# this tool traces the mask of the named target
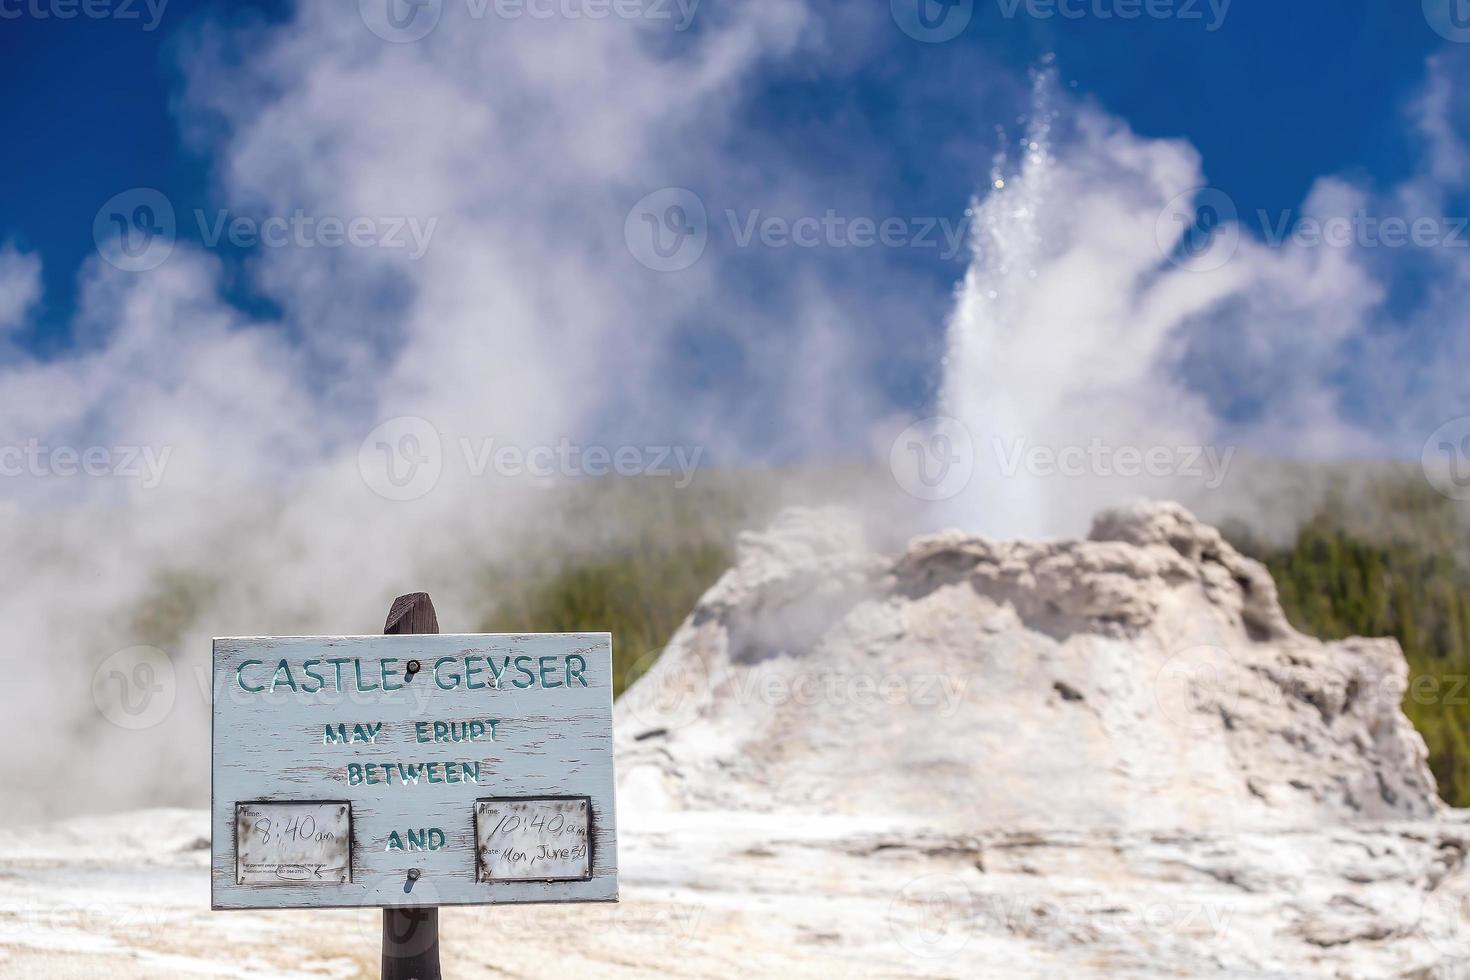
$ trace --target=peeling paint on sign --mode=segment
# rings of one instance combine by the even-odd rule
[[[399,907],[617,900],[617,853],[613,762],[611,644],[609,634],[396,634],[368,636],[216,639],[214,650],[212,903],[215,908]]]

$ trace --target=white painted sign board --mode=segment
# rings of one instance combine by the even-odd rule
[[[215,909],[424,906],[617,900],[617,870],[611,720],[612,696],[611,642],[608,634],[413,634],[336,637],[222,638],[214,641],[212,904]]]

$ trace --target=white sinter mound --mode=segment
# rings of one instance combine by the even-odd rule
[[[700,602],[663,657],[621,702],[621,772],[681,808],[719,807],[922,818],[956,829],[1079,828],[1099,829],[1307,827],[1350,820],[1428,818],[1440,810],[1422,741],[1399,709],[1408,676],[1403,657],[1390,639],[1322,643],[1296,632],[1285,622],[1270,575],[1176,505],[1143,505],[1100,515],[1087,541],[999,542],[952,533],[917,539],[901,556],[875,555],[863,548],[858,525],[838,511],[791,511],[769,532],[743,536],[737,563]]]

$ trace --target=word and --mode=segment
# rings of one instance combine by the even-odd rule
[[[446,835],[442,829],[431,827],[432,828],[409,829],[401,836],[396,830],[390,832],[385,851],[399,850],[416,851],[437,851],[445,845]]]

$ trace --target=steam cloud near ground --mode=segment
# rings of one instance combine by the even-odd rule
[[[261,319],[233,301],[232,272],[216,254],[181,241],[166,263],[140,275],[92,258],[81,271],[75,347],[58,358],[34,359],[0,334],[0,446],[138,447],[169,455],[156,487],[135,479],[7,478],[0,513],[9,689],[0,735],[16,746],[0,763],[12,813],[22,817],[160,803],[201,803],[208,793],[208,639],[215,635],[376,631],[396,591],[429,589],[447,629],[474,622],[483,601],[466,569],[498,548],[504,531],[550,519],[534,481],[473,475],[459,442],[703,447],[706,463],[796,456],[867,433],[879,459],[915,412],[889,403],[869,380],[884,351],[862,320],[914,311],[911,279],[852,286],[811,276],[776,298],[754,295],[710,257],[674,275],[638,266],[623,244],[623,216],[644,193],[693,179],[798,214],[823,214],[822,188],[799,171],[752,167],[731,148],[742,87],[767,63],[828,56],[841,39],[800,0],[767,0],[712,14],[675,54],[657,25],[605,21],[478,23],[450,4],[438,29],[416,44],[383,44],[351,11],[305,3],[286,25],[203,29],[185,57],[180,130],[212,159],[220,198],[238,213],[440,217],[430,249],[418,260],[384,249],[262,248],[243,273],[281,314]],[[957,296],[938,407],[972,432],[978,461],[967,491],[918,518],[1004,534],[1071,533],[1099,506],[1153,488],[1124,480],[996,476],[990,439],[1253,446],[1265,451],[1416,454],[1424,436],[1449,414],[1470,260],[1446,250],[1423,259],[1444,269],[1420,316],[1437,327],[1433,352],[1402,353],[1382,330],[1388,259],[1348,249],[1269,248],[1245,235],[1232,259],[1211,273],[1170,266],[1156,241],[1157,218],[1171,199],[1206,182],[1199,156],[1184,143],[1141,138],[1100,108],[1071,101],[1043,74],[1022,157],[981,180],[974,261]],[[1424,170],[1384,196],[1331,177],[1311,192],[1304,213],[1342,213],[1363,202],[1433,214],[1463,177],[1450,67],[1433,63],[1410,134],[1427,142]],[[189,597],[166,663],[176,685],[170,709],[137,731],[110,722],[93,699],[94,670],[138,642],[140,608],[167,617],[180,590]],[[431,493],[403,502],[372,493],[358,456],[381,420],[426,419],[443,441],[443,472]],[[680,379],[669,368],[691,324],[738,340],[743,368],[738,386]],[[40,256],[0,249],[0,332],[19,328],[40,299]],[[1397,406],[1392,418],[1345,408],[1345,386]],[[1262,403],[1248,419],[1231,418],[1225,395],[1242,386]]]

